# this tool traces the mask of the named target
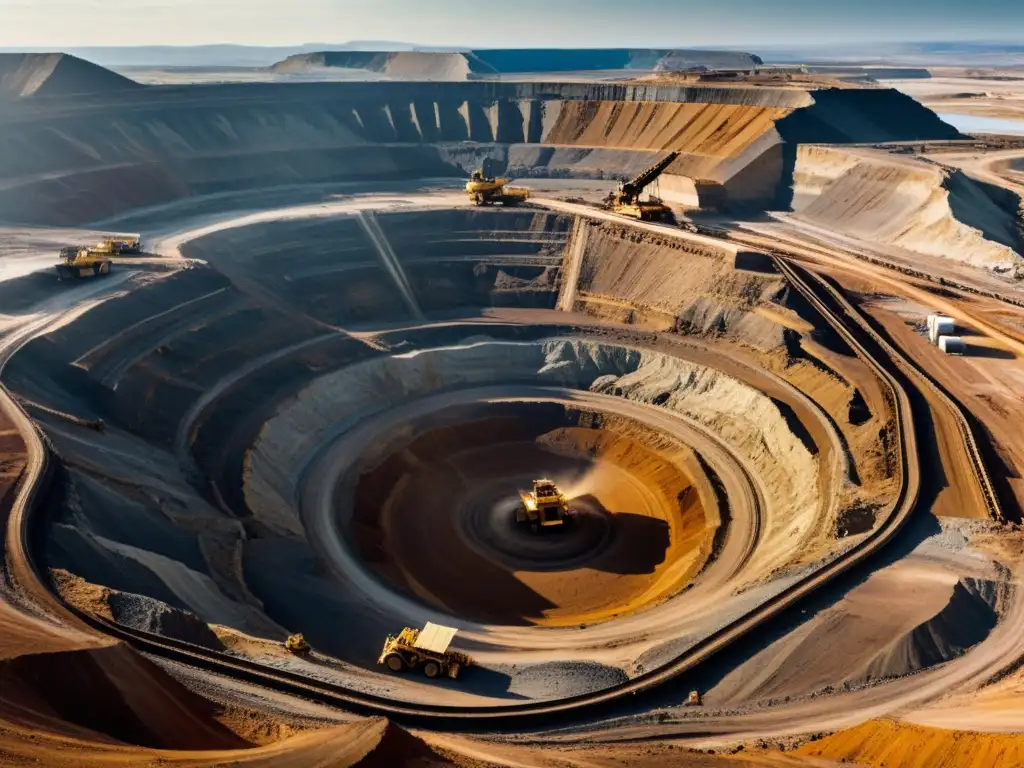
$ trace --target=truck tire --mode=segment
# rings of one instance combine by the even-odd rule
[[[403,672],[405,669],[405,663],[400,654],[396,653],[391,653],[386,656],[384,660],[385,665],[393,672]]]
[[[427,677],[432,679],[438,677],[441,671],[440,666],[436,661],[428,661],[423,668],[424,673]]]

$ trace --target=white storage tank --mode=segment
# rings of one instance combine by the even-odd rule
[[[966,345],[961,337],[944,335],[939,337],[938,341],[938,345],[941,351],[947,354],[954,355],[963,355],[966,350]]]
[[[932,343],[938,343],[938,339],[943,336],[952,336],[956,327],[953,318],[937,315],[930,318],[929,331],[929,338]]]

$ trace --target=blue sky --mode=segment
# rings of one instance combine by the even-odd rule
[[[723,45],[751,47],[772,44],[985,39],[1024,43],[1024,0],[669,0],[0,0],[0,46],[31,46],[193,44],[224,42],[254,45],[289,45],[307,42],[342,42],[355,39],[395,40],[434,45],[522,47],[553,46],[567,47]]]

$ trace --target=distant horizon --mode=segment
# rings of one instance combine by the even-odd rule
[[[308,41],[293,43],[243,43],[226,41],[197,43],[117,44],[74,43],[57,46],[44,44],[20,46],[14,45],[0,45],[0,52],[66,53],[72,50],[107,50],[173,49],[178,50],[210,48],[271,49],[313,49],[317,51],[344,50],[358,46],[361,50],[375,52],[467,52],[483,50],[616,50],[640,50],[644,49],[671,50],[720,50],[756,53],[760,50],[845,50],[878,46],[888,49],[927,46],[985,46],[1024,51],[1024,42],[977,38],[956,40],[943,39],[872,42],[797,44],[772,43],[748,46],[733,44],[692,44],[580,45],[501,45],[425,44],[400,40],[390,41],[356,40],[329,42]],[[376,48],[365,47],[378,44],[382,47]]]
[[[617,0],[517,0],[516,5],[492,6],[469,0],[431,0],[429,6],[419,0],[249,0],[0,0],[0,12],[6,22],[0,30],[0,48],[34,49],[235,46],[270,48],[307,46],[325,38],[376,41],[415,40],[409,45],[451,48],[722,48],[731,50],[775,46],[884,45],[894,43],[1016,43],[1024,26],[1024,4],[1017,0],[976,0],[968,5],[959,0],[860,0],[856,3],[826,5],[815,0],[782,0],[768,5],[761,0],[725,0],[713,7],[704,0],[647,0],[639,10]]]

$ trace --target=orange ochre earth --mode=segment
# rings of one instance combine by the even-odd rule
[[[806,745],[797,751],[798,755],[873,768],[1010,768],[1014,766],[1024,766],[1024,734],[1003,734],[934,729],[887,719],[871,721]]]

